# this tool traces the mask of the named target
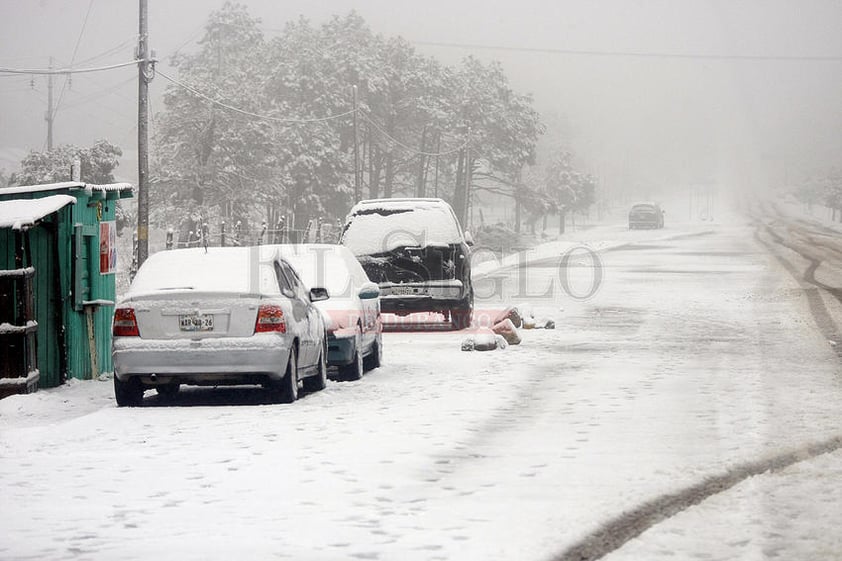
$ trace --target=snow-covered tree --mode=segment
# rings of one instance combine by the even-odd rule
[[[52,150],[42,152],[33,150],[22,160],[20,172],[12,175],[9,183],[20,185],[26,185],[67,181],[71,180],[71,167],[76,158],[80,159],[81,167],[80,171],[82,180],[89,183],[102,184],[115,182],[113,172],[119,164],[119,159],[122,155],[122,150],[106,140],[99,140],[89,148],[80,148],[69,144],[56,147]]]
[[[243,7],[228,3],[211,15],[197,53],[175,58],[180,81],[189,86],[169,85],[165,98],[166,111],[157,119],[155,197],[189,208],[218,208],[221,215],[241,219],[254,202],[294,217],[296,225],[317,217],[332,219],[344,216],[353,200],[355,147],[363,196],[426,195],[432,168],[440,169],[440,194],[451,200],[463,219],[468,201],[466,189],[472,172],[480,168],[513,184],[522,167],[534,161],[535,144],[543,129],[530,97],[514,92],[501,66],[469,58],[457,69],[420,54],[403,38],[375,35],[355,11],[317,26],[302,18],[288,23],[276,37],[265,41],[257,21]],[[353,86],[357,86],[357,132],[354,137]],[[440,151],[447,153],[438,159],[430,155]]]
[[[567,213],[571,211],[585,211],[595,202],[596,179],[591,175],[582,173],[575,169],[573,163],[573,157],[570,152],[562,151],[556,155],[547,167],[546,180],[546,194],[555,204],[555,210],[559,215],[559,230],[562,234],[565,230],[565,221]]]
[[[227,109],[224,105],[255,114],[265,113],[266,107],[261,93],[265,47],[259,20],[252,18],[242,6],[226,3],[220,10],[211,14],[197,53],[177,56],[172,62],[179,70],[178,80],[192,89],[170,84],[164,96],[166,110],[156,118],[157,135],[155,140],[153,196],[160,202],[168,201],[182,208],[182,216],[199,211],[205,215],[218,213],[221,217],[248,223],[255,201],[273,195],[279,188],[273,126],[269,122]]]

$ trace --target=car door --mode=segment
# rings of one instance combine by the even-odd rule
[[[379,308],[379,298],[360,299],[356,293],[353,297],[360,307],[360,314],[363,331],[363,344],[364,348],[368,348],[375,342],[378,331]],[[358,292],[363,285],[370,282],[363,269],[351,255],[350,257],[353,261],[348,263],[349,275],[352,281],[354,291]]]
[[[317,362],[322,338],[320,331],[321,326],[319,312],[310,300],[309,293],[293,268],[284,261],[279,261],[280,268],[290,285],[295,298],[292,298],[293,313],[296,321],[301,326],[299,356],[299,365],[305,368],[314,366]]]

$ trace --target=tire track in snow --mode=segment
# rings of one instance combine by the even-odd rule
[[[811,314],[825,339],[838,343],[841,339],[838,325],[823,299],[820,290],[827,292],[842,304],[842,290],[828,286],[815,278],[816,271],[822,264],[823,260],[804,248],[786,240],[783,236],[774,230],[770,224],[763,222],[759,217],[755,216],[758,222],[755,232],[755,239],[765,247],[800,285],[807,299]],[[803,273],[789,260],[779,253],[775,244],[791,251],[807,261],[809,265]],[[838,357],[842,360],[842,345],[835,344],[834,349]],[[772,242],[767,241],[760,234],[761,228],[772,238]],[[784,218],[776,211],[778,215],[775,220]]]
[[[713,496],[726,491],[749,478],[769,472],[778,472],[798,463],[842,449],[842,435],[830,439],[756,461],[737,465],[720,475],[708,478],[699,483],[675,492],[662,495],[644,503],[605,522],[554,557],[551,561],[586,561],[597,560],[618,549],[660,523]],[[835,338],[838,330],[835,320],[822,299],[820,290],[825,290],[842,303],[842,290],[827,286],[815,278],[815,272],[823,261],[790,244],[767,224],[758,219],[758,226],[755,232],[755,239],[768,249],[791,275],[799,282],[807,298],[811,313],[823,334],[829,339]],[[775,251],[775,243],[796,253],[811,263],[802,274],[794,264]],[[773,240],[773,244],[763,238],[760,233],[761,225]],[[835,348],[838,356],[842,359],[842,349],[839,344]]]
[[[842,435],[825,441],[808,445],[790,452],[733,467],[724,474],[706,479],[702,482],[673,493],[663,495],[647,502],[604,523],[552,559],[552,561],[586,561],[597,560],[614,551],[658,524],[715,495],[728,490],[748,478],[770,472],[777,472],[804,461],[842,449]]]

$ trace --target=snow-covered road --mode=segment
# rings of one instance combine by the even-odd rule
[[[638,527],[628,537],[620,533],[594,547],[595,555],[615,560],[665,557],[830,559],[842,550],[836,522],[842,518],[842,454],[832,444],[842,433],[842,379],[837,356],[813,319],[803,290],[755,238],[755,228],[743,219],[726,224],[669,227],[662,231],[628,232],[620,227],[586,232],[582,239],[601,249],[602,283],[593,298],[579,302],[559,285],[560,246],[535,250],[527,268],[506,266],[498,283],[486,278],[484,307],[531,304],[536,316],[554,317],[558,329],[522,331],[523,344],[487,353],[459,351],[465,332],[387,332],[384,366],[354,383],[337,383],[290,406],[267,404],[260,390],[187,388],[173,405],[149,394],[142,409],[116,409],[109,382],[91,381],[0,401],[0,559],[209,559],[550,560],[581,551],[582,541],[620,522]],[[641,519],[641,507],[675,495],[685,503],[672,517]],[[802,455],[771,473],[748,474],[747,467],[770,464],[794,451]],[[574,286],[586,286],[593,268],[570,267]],[[704,487],[707,479],[732,475],[736,484],[724,490]],[[702,491],[692,500],[681,493],[696,486]]]

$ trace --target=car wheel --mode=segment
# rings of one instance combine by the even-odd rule
[[[280,390],[280,398],[283,403],[291,403],[297,400],[298,396],[298,372],[297,351],[294,345],[290,350],[290,352],[285,375],[281,383]]]
[[[314,392],[322,390],[326,387],[327,381],[327,372],[326,351],[327,345],[324,341],[317,366],[317,374],[313,376],[303,379],[303,385],[304,389],[309,392]]]
[[[360,331],[358,330],[355,337],[355,343],[354,356],[352,361],[350,364],[340,367],[340,378],[345,381],[355,381],[360,379],[364,372],[364,368],[362,350],[362,336]]]
[[[138,406],[142,404],[144,389],[138,378],[131,378],[125,382],[119,380],[116,375],[113,377],[115,397],[118,406],[123,407],[127,406],[130,407]]]
[[[383,349],[382,337],[382,333],[378,333],[377,335],[370,354],[364,359],[364,367],[366,371],[378,368],[381,366]]]
[[[459,308],[450,310],[451,320],[451,324],[455,330],[461,330],[470,327],[472,318],[472,308]]]
[[[175,397],[179,393],[180,387],[180,383],[167,383],[169,384],[159,385],[155,387],[157,394],[164,398],[171,399]]]

